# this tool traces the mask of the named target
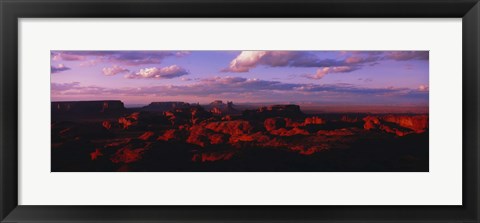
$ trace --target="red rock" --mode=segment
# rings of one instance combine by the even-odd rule
[[[130,142],[132,140],[129,138],[122,138],[118,139],[110,140],[114,142],[112,142],[107,144],[103,147],[114,147],[126,144]]]
[[[162,141],[168,141],[172,139],[175,139],[176,135],[176,131],[177,132],[175,129],[168,129],[170,130],[166,130],[163,135],[159,136],[157,139],[157,140]]]
[[[103,155],[99,149],[96,149],[94,152],[90,153],[91,160],[96,160],[98,157]]]
[[[222,112],[219,108],[215,107],[209,111],[211,112],[211,113],[215,115],[221,115],[222,113]]]
[[[119,117],[118,123],[122,125],[123,125],[123,129],[127,129],[131,126],[137,123],[133,121],[123,117],[121,117],[120,119]]]
[[[379,119],[376,117],[370,116],[368,116],[362,119],[365,121],[364,128],[366,130],[374,129],[377,128],[377,127],[380,123]]]
[[[214,145],[217,144],[222,144],[228,141],[228,137],[225,136],[227,135],[221,134],[209,134],[208,137],[210,141],[210,144]]]
[[[210,162],[215,161],[224,160],[228,160],[232,158],[234,156],[235,152],[233,151],[230,151],[226,152],[218,152],[208,153],[194,154],[192,158],[192,161]]]
[[[215,132],[217,132],[232,135],[239,135],[248,134],[253,128],[248,121],[243,121],[237,120],[239,121],[233,121],[213,122],[209,123],[204,127]]]
[[[209,143],[209,140],[207,134],[208,134],[207,129],[201,126],[192,126],[189,130],[190,134],[185,142],[198,145],[202,147],[203,147]]]
[[[150,131],[148,131],[146,132],[137,138],[143,140],[147,140],[154,135],[154,132]]]
[[[227,116],[222,117],[222,121],[231,121],[232,119],[233,118],[229,115],[225,115]]]
[[[105,129],[110,130],[112,126],[111,122],[109,121],[104,121],[103,120],[102,125]]]
[[[341,121],[344,122],[352,123],[357,122],[359,121],[358,117],[350,117],[346,115],[345,115],[341,117]]]
[[[403,136],[414,133],[421,133],[425,132],[428,127],[428,115],[405,116],[407,115],[389,115],[385,116],[378,117],[368,116],[364,118],[365,123],[363,128],[367,130],[374,129],[378,129],[386,132],[395,134],[398,136]]]
[[[314,117],[309,117],[305,118],[304,124],[306,125],[313,124],[317,124],[315,125],[321,124],[325,124],[325,120],[323,120],[323,119],[316,116],[312,116]]]
[[[303,155],[310,155],[319,152],[324,151],[329,149],[325,146],[319,145],[321,146],[313,146],[309,147],[303,146],[297,145],[299,146],[294,146],[290,148],[291,150],[296,151]]]
[[[282,136],[286,136],[303,135],[309,135],[309,132],[303,129],[301,129],[297,127],[296,127],[289,130],[282,128],[270,131],[270,134],[275,135]]]
[[[424,132],[428,126],[428,116],[426,115],[406,116],[402,116],[388,115],[382,118],[384,121],[398,124],[399,126],[413,130],[418,133]]]
[[[138,161],[142,158],[142,154],[144,153],[145,149],[143,148],[134,149],[132,150],[128,148],[124,148],[117,150],[117,151],[110,160],[114,163],[130,163]]]
[[[286,123],[286,127],[298,127],[303,125],[303,123],[293,121],[291,118],[286,118],[284,119]]]
[[[140,120],[139,119],[140,112],[139,114],[139,112],[135,112],[126,117],[132,119],[136,121]]]
[[[267,118],[266,120],[265,118],[264,125],[265,129],[270,132],[270,131],[286,127],[286,120],[283,118]]]
[[[263,132],[257,132],[253,134],[235,135],[231,136],[229,140],[230,145],[231,144],[235,144],[239,142],[253,142],[262,143],[266,142],[271,139],[270,138],[262,133]]]
[[[317,135],[332,136],[349,136],[354,135],[354,132],[352,130],[343,128],[344,129],[327,130],[319,130],[317,133]]]

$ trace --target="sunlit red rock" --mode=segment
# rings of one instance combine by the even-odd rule
[[[270,134],[275,135],[282,136],[286,136],[303,135],[307,135],[311,134],[307,131],[298,127],[296,127],[288,130],[284,128],[282,128],[270,131]]]
[[[111,122],[109,121],[104,121],[103,120],[102,125],[105,129],[110,130],[112,126]]]
[[[201,126],[192,126],[189,130],[190,134],[187,139],[186,142],[191,144],[195,144],[199,146],[204,147],[208,144],[210,140],[209,141],[207,129]]]
[[[310,146],[297,145],[290,148],[291,150],[296,151],[303,155],[311,155],[315,153],[320,152],[327,150],[329,148],[323,145],[313,146],[308,147]]]
[[[154,132],[150,131],[148,131],[144,133],[140,136],[137,138],[143,140],[147,140],[151,138],[154,134]]]
[[[317,125],[321,124],[325,124],[325,120],[319,117],[315,116],[311,117],[309,117],[305,118],[304,124],[306,125],[313,124]]]
[[[229,142],[230,144],[234,144],[240,142],[249,142],[264,143],[271,139],[269,137],[265,135],[261,132],[255,132],[257,133],[249,134],[237,135],[233,135],[230,137]]]
[[[250,133],[250,132],[253,128],[248,121],[242,121],[239,120],[235,121],[231,121],[213,122],[209,123],[204,127],[215,132],[218,132],[231,135],[241,135]]]
[[[283,118],[278,117],[276,118],[269,118],[265,119],[264,124],[265,129],[268,131],[277,130],[275,129],[285,128],[286,126],[286,120]]]
[[[103,147],[115,147],[119,146],[124,145],[130,142],[132,140],[129,138],[118,138],[120,139],[115,139],[109,140],[109,142]]]
[[[290,118],[284,118],[284,119],[286,123],[286,127],[298,127],[303,125],[303,123],[301,122],[295,121]]]
[[[378,129],[390,133],[396,134],[398,136],[404,136],[413,133],[420,133],[425,132],[428,127],[428,116],[424,115],[409,116],[403,115],[388,115],[386,116],[375,117],[373,116],[368,116],[363,119],[365,121],[364,128],[365,130]]]
[[[214,145],[219,144],[223,144],[227,142],[228,141],[228,137],[226,135],[222,134],[209,134],[208,137],[210,141],[210,144]]]
[[[173,129],[169,129],[167,130],[162,134],[164,135],[160,135],[157,139],[157,140],[162,141],[168,141],[174,139],[175,139],[177,131],[178,130]]]
[[[368,116],[363,119],[365,121],[364,128],[366,130],[374,129],[377,128],[378,125],[380,125],[380,121],[377,117],[369,116]]]
[[[192,161],[197,162],[209,162],[223,160],[230,160],[235,154],[235,152],[233,151],[226,151],[224,152],[212,152],[208,153],[194,154],[192,158]]]
[[[383,117],[383,121],[395,123],[403,127],[413,130],[418,133],[424,132],[428,126],[428,116],[424,115],[408,116],[402,116],[388,115]]]
[[[117,151],[110,160],[114,163],[130,163],[138,161],[141,159],[142,159],[142,154],[144,153],[145,149],[143,148],[132,149],[128,148],[125,147],[118,150]]]
[[[341,117],[341,121],[344,122],[352,123],[360,121],[358,117],[351,117],[347,115],[345,115]]]
[[[215,115],[221,115],[222,113],[222,112],[219,108],[215,107],[209,111],[211,112],[211,113]]]
[[[344,129],[326,130],[319,130],[317,133],[317,135],[330,136],[351,136],[355,134],[355,132],[354,132],[350,129],[342,128]]]
[[[99,149],[96,149],[94,152],[90,153],[91,160],[95,160],[99,157],[103,155]]]

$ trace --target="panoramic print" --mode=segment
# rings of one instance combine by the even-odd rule
[[[429,172],[429,51],[423,51],[215,51],[75,51],[51,50],[51,172]]]

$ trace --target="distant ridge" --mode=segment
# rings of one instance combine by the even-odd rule
[[[121,112],[125,110],[124,103],[119,100],[98,100],[96,101],[60,101],[51,103],[51,109],[52,113],[81,113],[85,114],[94,113],[106,113]]]

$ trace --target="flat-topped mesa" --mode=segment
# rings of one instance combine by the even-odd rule
[[[148,105],[143,107],[142,110],[145,111],[157,111],[162,112],[169,111],[173,110],[178,109],[190,108],[192,106],[188,103],[177,101],[170,101],[168,102],[153,102]]]
[[[68,114],[69,113],[89,114],[96,113],[110,113],[121,112],[125,111],[124,103],[119,100],[105,100],[103,101],[73,101],[55,102],[51,102],[51,107],[52,113]]]
[[[296,118],[303,117],[304,113],[300,110],[300,105],[288,104],[286,105],[273,105],[265,107],[261,107],[255,110],[246,110],[243,114],[244,116],[251,117],[259,117],[263,118],[270,117],[283,117]]]

